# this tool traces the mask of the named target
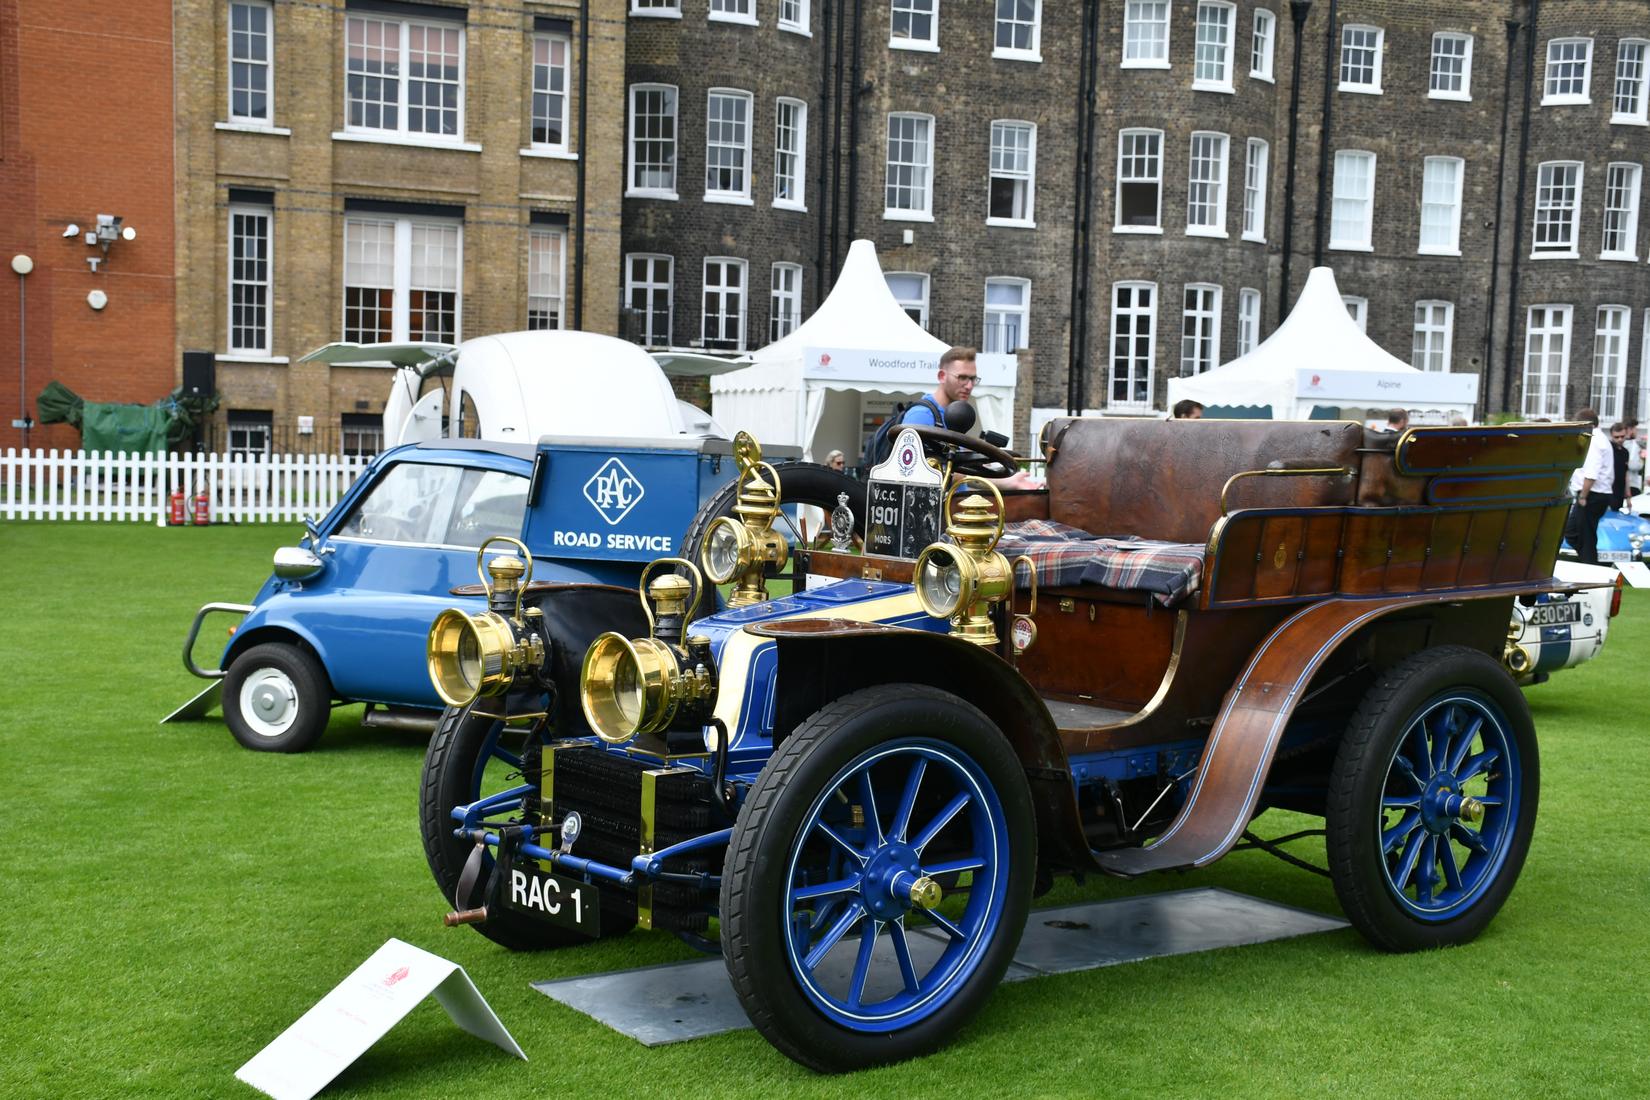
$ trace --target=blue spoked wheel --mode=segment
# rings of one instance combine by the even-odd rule
[[[1533,723],[1521,692],[1497,662],[1477,651],[1459,647],[1439,647],[1416,654],[1390,669],[1363,699],[1338,754],[1331,777],[1326,829],[1331,871],[1337,894],[1353,925],[1377,946],[1397,952],[1466,942],[1482,931],[1507,898],[1521,869],[1533,831],[1539,788],[1539,765]]]
[[[722,940],[731,978],[751,1021],[785,1054],[815,1069],[838,1071],[910,1057],[937,1048],[971,1017],[1001,978],[1021,935],[1029,905],[1035,861],[1035,826],[1022,767],[1007,741],[982,713],[953,695],[913,684],[869,689],[846,696],[807,719],[779,748],[751,792],[732,837],[722,895]]]

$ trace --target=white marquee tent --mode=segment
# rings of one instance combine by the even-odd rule
[[[886,285],[873,244],[867,240],[854,241],[833,290],[812,316],[789,335],[751,354],[753,365],[711,378],[712,416],[730,430],[748,430],[764,444],[801,445],[807,458],[819,460],[831,449],[841,449],[856,462],[868,417],[897,401],[911,401],[935,388],[939,357],[948,345],[924,330],[906,314]],[[1014,398],[1015,358],[1003,355],[982,355],[978,362],[980,378],[973,395],[981,427],[1010,434]]]
[[[1273,419],[1308,419],[1316,406],[1375,411],[1399,407],[1408,409],[1415,423],[1444,423],[1455,413],[1472,418],[1480,379],[1475,375],[1419,370],[1385,351],[1365,335],[1347,311],[1330,268],[1314,267],[1292,311],[1274,333],[1249,353],[1208,372],[1168,381],[1168,403],[1190,398],[1207,406],[1242,407],[1270,406]]]

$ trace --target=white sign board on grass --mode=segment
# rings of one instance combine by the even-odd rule
[[[1617,564],[1617,568],[1627,581],[1629,585],[1635,588],[1645,588],[1650,587],[1650,567],[1640,560],[1636,560]]]
[[[393,937],[305,1014],[235,1072],[237,1078],[278,1100],[310,1100],[432,992],[457,1026],[525,1060],[524,1053],[460,966]]]

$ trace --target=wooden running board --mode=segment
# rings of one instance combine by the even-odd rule
[[[1281,623],[1257,650],[1224,701],[1209,738],[1190,795],[1170,827],[1148,846],[1095,853],[1105,872],[1134,877],[1152,871],[1203,866],[1221,857],[1233,846],[1252,817],[1271,762],[1293,710],[1317,669],[1348,634],[1374,619],[1407,604],[1438,602],[1435,594],[1375,600],[1336,599],[1314,604]]]

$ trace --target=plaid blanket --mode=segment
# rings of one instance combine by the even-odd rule
[[[1148,591],[1162,605],[1171,607],[1199,589],[1205,545],[1148,540],[1132,537],[1116,538],[1100,536],[1054,521],[1036,519],[1008,524],[996,549],[1012,560],[1024,554],[1036,564],[1040,585],[1052,587],[1093,584],[1114,588]],[[1015,582],[1023,588],[1028,583],[1023,570]]]

